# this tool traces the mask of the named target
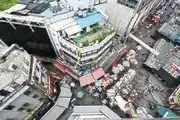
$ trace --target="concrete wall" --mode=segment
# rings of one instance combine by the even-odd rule
[[[139,23],[141,21],[142,17],[146,16],[150,10],[157,7],[163,0],[153,0],[149,3],[147,7],[145,7],[136,13],[135,14],[135,10],[127,7],[123,5],[117,3],[117,0],[110,0],[106,3],[101,5],[96,6],[96,8],[101,10],[106,13],[109,17],[109,21],[117,30],[120,36],[126,29],[129,24],[128,31],[128,32],[131,31],[132,28],[136,27]],[[132,18],[133,16],[133,20]],[[129,23],[130,22],[132,23]]]
[[[134,12],[134,10],[125,6],[121,5],[117,3],[117,0],[111,0],[113,1],[108,1],[107,3],[97,6],[96,7],[96,8],[101,10],[106,14],[109,16],[109,21],[114,28],[117,29],[118,33],[121,34],[123,33],[129,23],[130,20]]]

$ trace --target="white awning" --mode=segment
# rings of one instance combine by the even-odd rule
[[[18,11],[23,9],[26,8],[26,5],[22,4],[15,4],[15,5],[6,10],[5,9],[5,13],[10,13]]]
[[[74,26],[66,28],[65,31],[68,35],[69,36],[70,36],[83,30],[82,29],[79,25],[74,25]]]
[[[50,25],[50,26],[53,30],[57,31],[67,28],[71,26],[73,26],[77,24],[74,20],[73,18],[70,18],[63,20],[55,22],[55,23]]]

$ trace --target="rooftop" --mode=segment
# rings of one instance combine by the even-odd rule
[[[159,39],[161,40],[158,40],[155,44],[153,48],[160,53],[159,54],[157,57],[155,54],[151,53],[150,54],[147,59],[145,63],[146,66],[147,64],[147,66],[156,70],[159,70],[163,65],[167,63],[170,57],[171,57],[175,50],[175,46],[171,43],[170,43],[163,39]]]
[[[98,43],[105,39],[108,35],[111,35],[114,31],[113,29],[105,25],[107,23],[104,23],[106,18],[103,14],[95,9],[92,9],[90,12],[87,8],[76,13],[75,14],[75,15],[66,19],[54,21],[52,24],[49,24],[50,28],[55,31],[58,32],[62,33],[62,32],[64,29],[66,36],[67,34],[66,38],[68,38],[68,41],[80,47],[86,47],[90,45]],[[80,14],[81,11],[82,16],[77,14]],[[99,23],[103,22],[102,23],[102,24]],[[63,36],[65,37],[64,34]]]
[[[80,118],[78,119],[84,120],[89,119],[89,120],[93,119],[91,120],[96,119],[100,120],[111,119],[120,119],[120,117],[110,109],[106,106],[104,105],[100,105],[98,106],[74,106],[73,112],[69,118],[68,120],[74,120]]]
[[[22,120],[31,116],[32,112],[32,111],[36,110],[40,108],[44,102],[45,98],[46,99],[43,93],[40,91],[29,86],[24,86],[21,90],[16,93],[11,99],[4,104],[0,106],[0,113],[1,119],[5,120],[6,119],[15,119]]]
[[[157,31],[169,39],[174,41],[175,39],[175,41],[178,40],[179,42],[180,38],[180,26],[179,28],[180,23],[180,19],[178,16],[177,18],[173,18],[169,23],[165,23],[160,27],[161,28]]]
[[[180,77],[180,54],[179,53],[180,51],[176,51],[178,52],[175,52],[171,58],[169,60],[162,68],[172,75],[175,79],[176,78]]]
[[[71,91],[70,86],[65,84],[66,85],[63,85],[60,87],[61,91],[55,104],[42,118],[41,120],[49,120],[53,118],[53,120],[55,120],[68,108],[70,100],[72,95]]]
[[[29,76],[30,62],[30,58],[31,56],[25,51],[20,49],[19,46],[15,45],[15,44],[10,47],[5,46],[2,44],[0,44],[0,53],[1,58],[0,69],[0,82],[1,80],[0,86],[0,90],[4,88],[14,82],[15,82],[20,85],[22,85],[25,81],[29,80]]]
[[[81,17],[77,15],[73,17],[74,19],[81,28],[84,28],[94,24],[97,23],[103,19],[104,19],[104,17],[101,13],[96,11],[96,10],[91,11],[93,12],[89,12],[86,10],[84,11],[82,11],[86,14],[85,17]]]

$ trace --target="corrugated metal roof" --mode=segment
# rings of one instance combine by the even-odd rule
[[[77,24],[75,20],[73,18],[69,18],[64,20],[58,21],[56,22],[50,25],[50,26],[53,30],[57,31],[67,28],[71,26],[73,26]]]
[[[63,107],[68,108],[69,104],[70,98],[59,98],[57,101],[57,105],[59,105]]]
[[[103,120],[111,119],[116,120],[114,119],[118,120],[121,119],[119,116],[106,106],[104,105],[100,105],[96,106],[74,106],[73,111],[73,112],[69,118],[67,119],[69,120],[73,120],[79,118],[83,119],[84,120],[89,120],[91,119],[95,120],[94,119],[100,120],[104,119]]]
[[[105,17],[99,12],[91,14],[89,14],[88,12],[86,17],[82,17],[82,18],[77,16],[73,18],[75,19],[75,20],[78,24],[79,26],[80,24],[81,28],[84,28],[94,24],[97,23]]]
[[[99,110],[110,119],[119,119],[121,118],[110,109],[106,106],[104,104]]]
[[[92,74],[95,80],[96,80],[103,76],[104,74],[105,76],[105,73],[103,69],[104,68],[98,68],[98,69],[92,72]]]
[[[174,45],[171,43],[170,43],[163,39],[159,40],[155,43],[155,44],[153,48],[159,52],[159,55],[157,56],[152,53],[151,52],[149,56],[148,57],[148,58],[144,64],[150,67],[151,68],[155,68],[153,69],[159,70],[162,66],[163,65],[167,63],[169,59],[172,55],[172,54],[174,51]]]
[[[82,29],[79,25],[75,25],[70,27],[69,27],[65,29],[65,30],[68,35],[69,36],[70,36],[79,32],[83,30]]]
[[[88,75],[85,75],[79,78],[80,85],[83,86],[90,84],[95,82],[95,81],[94,77],[90,74],[86,74]]]
[[[71,94],[70,86],[65,84],[66,85],[62,85],[61,87],[61,91],[59,97],[58,95],[58,99],[53,107],[45,114],[41,120],[57,120],[62,113],[68,108],[72,93]]]
[[[101,113],[99,110],[100,106],[74,106],[73,112],[76,113]]]
[[[71,94],[70,88],[62,87],[61,86],[61,91],[59,96],[62,97],[71,97],[72,93]]]
[[[51,108],[48,112],[41,120],[57,120],[58,117],[63,113],[66,108],[64,108],[60,106],[55,105],[55,106]]]

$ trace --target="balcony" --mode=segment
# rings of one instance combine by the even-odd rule
[[[93,27],[91,31],[85,33],[81,33],[76,37],[73,39],[76,45],[81,48],[89,46],[100,43],[102,41],[108,36],[112,34],[114,32],[116,32],[112,29],[109,29],[103,26],[95,26],[97,27]]]

